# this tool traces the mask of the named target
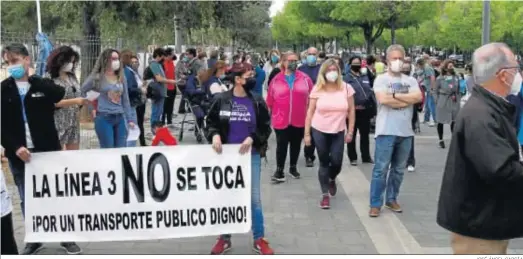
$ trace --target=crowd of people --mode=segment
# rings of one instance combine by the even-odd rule
[[[99,56],[91,73],[81,85],[74,72],[80,59],[78,53],[66,45],[55,49],[48,59],[46,77],[28,76],[30,60],[27,49],[21,43],[4,47],[2,58],[7,61],[10,77],[2,82],[1,141],[24,208],[24,163],[30,161],[31,153],[79,149],[80,133],[79,113],[82,106],[88,106],[94,119],[95,130],[101,148],[135,147],[139,143],[126,139],[130,130],[140,130],[139,145],[147,146],[144,134],[144,115],[148,98],[151,104],[151,129],[157,137],[152,144],[176,145],[177,141],[165,126],[173,123],[174,101],[177,94],[182,96],[178,113],[193,112],[196,126],[219,155],[224,144],[240,144],[240,153],[251,155],[253,250],[260,254],[275,254],[264,235],[264,220],[261,202],[261,159],[266,157],[272,130],[276,137],[276,169],[271,178],[274,183],[285,183],[287,174],[299,180],[298,162],[302,148],[306,167],[314,167],[318,157],[319,207],[329,210],[332,196],[337,194],[337,176],[341,172],[345,146],[351,166],[358,166],[356,142],[358,132],[361,163],[374,164],[369,196],[369,217],[379,217],[383,206],[397,213],[403,212],[398,198],[405,170],[415,172],[414,137],[419,124],[418,113],[425,110],[425,123],[437,126],[440,147],[444,149],[443,128],[447,123],[458,139],[451,142],[439,208],[438,223],[456,233],[452,238],[462,247],[454,250],[471,252],[463,235],[479,238],[512,238],[522,233],[521,227],[509,230],[500,226],[514,221],[504,221],[497,216],[496,223],[471,226],[465,222],[478,216],[459,213],[461,204],[470,204],[470,209],[497,215],[494,208],[521,216],[518,211],[503,207],[521,196],[510,196],[503,186],[496,185],[496,195],[508,198],[501,201],[485,195],[477,187],[489,188],[483,181],[521,185],[522,168],[517,153],[519,146],[508,119],[509,104],[498,100],[508,96],[505,85],[513,86],[511,93],[518,93],[521,87],[521,72],[510,73],[511,66],[502,67],[493,75],[496,79],[481,77],[471,69],[485,69],[480,49],[473,65],[468,67],[466,76],[455,72],[453,60],[445,60],[439,68],[427,55],[413,63],[401,45],[390,45],[384,58],[355,56],[345,61],[337,56],[329,56],[312,46],[301,53],[272,50],[262,56],[240,52],[230,59],[216,50],[209,54],[193,48],[177,56],[172,49],[155,48],[150,62],[141,75],[138,71],[140,61],[134,52],[127,50],[105,49]],[[231,235],[225,234],[220,236],[212,249],[211,254],[222,254],[232,248]],[[12,236],[11,213],[2,214],[2,254],[4,254],[4,236]],[[369,139],[372,119],[375,119],[375,156],[370,155]],[[503,159],[496,160],[487,153],[477,154],[485,141]],[[70,254],[81,254],[81,248],[73,242],[64,242],[60,245]],[[22,254],[34,254],[44,246],[40,243],[27,243]],[[479,208],[477,202],[469,199],[471,192],[488,204],[489,208]],[[491,113],[488,118],[475,120],[473,106],[480,112]],[[6,243],[6,251],[16,251],[16,244]],[[459,113],[464,98],[469,100],[464,112]],[[490,231],[491,235],[483,236],[481,230]],[[284,169],[289,152],[289,168]],[[523,97],[517,97],[514,102],[522,103]],[[491,133],[477,133],[491,128]],[[517,130],[522,128],[518,118]],[[458,169],[465,174],[456,174]]]

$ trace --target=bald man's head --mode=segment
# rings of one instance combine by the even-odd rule
[[[476,84],[486,87],[492,90],[499,89],[499,93],[508,95],[510,92],[510,88],[517,73],[519,73],[519,68],[514,54],[510,48],[504,43],[489,43],[475,50],[472,59],[474,80]]]
[[[318,49],[314,47],[309,47],[307,50],[307,55],[311,55],[318,56]]]

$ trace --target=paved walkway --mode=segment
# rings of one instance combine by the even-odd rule
[[[275,168],[275,139],[271,139],[268,163],[262,166],[262,198],[264,210],[266,235],[277,254],[446,254],[451,253],[449,246],[449,234],[435,223],[436,207],[442,175],[442,170],[447,152],[438,147],[435,129],[422,126],[422,133],[416,137],[416,148],[418,164],[416,173],[406,173],[399,202],[404,206],[404,214],[394,214],[386,209],[380,218],[368,218],[368,203],[369,183],[372,166],[368,165],[350,166],[346,159],[339,180],[339,194],[331,200],[331,210],[320,210],[319,205],[320,194],[316,168],[306,168],[301,154],[298,166],[303,178],[298,180],[290,179],[285,183],[275,185],[270,182],[270,177]],[[208,254],[215,241],[215,237],[125,242],[84,243],[80,244],[86,254]],[[24,228],[20,210],[18,196],[14,186],[10,185],[9,188],[14,197],[14,214],[16,238],[21,250],[23,246]],[[251,254],[251,234],[233,235],[233,247],[232,254]],[[47,244],[45,249],[41,250],[40,254],[63,254],[58,244]],[[523,241],[515,240],[510,245],[511,253],[523,254]],[[192,134],[187,134],[182,144],[192,144],[196,143]]]

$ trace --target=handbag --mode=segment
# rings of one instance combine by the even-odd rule
[[[368,95],[366,94],[364,89],[357,78],[355,78],[352,74],[351,77],[355,80],[362,91],[364,95],[366,100],[364,104],[365,110],[367,110],[368,111],[370,116],[372,117],[376,115],[377,113],[377,108],[375,96],[373,91]]]

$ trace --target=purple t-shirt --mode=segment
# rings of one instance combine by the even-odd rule
[[[256,116],[253,102],[247,97],[233,97],[232,102],[232,109],[229,123],[229,127],[228,144],[241,144],[251,133],[255,132],[256,126]]]

